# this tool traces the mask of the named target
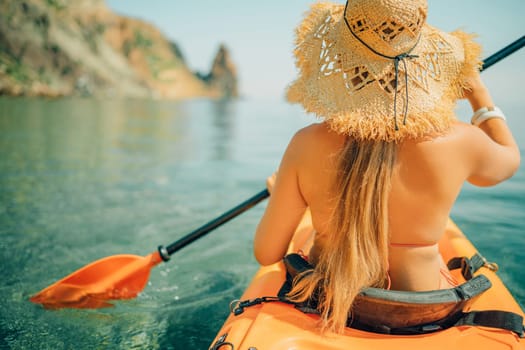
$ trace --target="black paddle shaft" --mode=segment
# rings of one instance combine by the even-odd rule
[[[483,61],[483,64],[481,70],[482,71],[488,68],[501,60],[506,57],[525,46],[525,36],[522,37],[513,42],[492,55]]]
[[[263,200],[270,196],[267,189],[265,189],[233,208],[197,229],[171,244],[166,247],[160,246],[158,249],[161,256],[164,261],[168,261],[170,256],[175,252],[179,250],[205,235],[216,228],[236,217],[254,206]]]

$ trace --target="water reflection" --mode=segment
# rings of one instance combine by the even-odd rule
[[[80,160],[85,166],[111,161],[115,154],[107,153],[115,151],[141,155],[153,161],[167,157],[166,143],[183,141],[187,115],[181,105],[174,103],[160,103],[152,101],[130,101],[122,100],[110,101],[72,100],[53,101],[37,100],[28,104],[15,100],[2,100],[1,127],[5,135],[2,139],[3,153],[9,157],[20,155],[20,160],[47,160],[51,159]],[[184,157],[185,151],[169,153],[170,157]],[[174,147],[169,149],[171,151],[180,147]],[[12,133],[19,131],[19,136]],[[27,108],[20,108],[21,104]]]
[[[220,100],[216,101],[211,101],[212,105],[212,126],[214,127],[213,144],[213,148],[214,152],[212,156],[212,160],[230,160],[232,157],[232,145],[235,132],[234,124],[236,119],[236,102],[229,100]]]

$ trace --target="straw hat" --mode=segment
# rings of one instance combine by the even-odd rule
[[[394,141],[443,133],[448,129],[453,119],[456,99],[461,98],[463,88],[468,88],[466,81],[480,66],[480,46],[472,42],[472,36],[459,31],[447,33],[426,24],[427,0],[349,0],[346,5],[327,3],[314,4],[296,31],[296,64],[299,70],[299,78],[289,86],[287,96],[289,101],[302,104],[306,111],[314,113],[329,124],[335,132],[348,134],[358,139]]]

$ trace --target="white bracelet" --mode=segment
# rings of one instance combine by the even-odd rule
[[[498,107],[494,106],[495,107],[483,107],[477,110],[474,114],[471,119],[471,124],[478,126],[485,121],[489,119],[496,118],[503,119],[501,120],[506,120],[506,118],[502,111]]]

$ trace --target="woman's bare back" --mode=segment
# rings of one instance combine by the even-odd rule
[[[443,267],[438,250],[437,243],[444,232],[450,212],[464,182],[470,178],[476,178],[476,181],[498,182],[511,175],[512,170],[486,170],[480,171],[476,154],[484,151],[487,157],[496,157],[498,152],[490,150],[489,138],[477,128],[459,122],[454,124],[447,134],[424,140],[403,142],[398,145],[397,156],[392,177],[392,185],[389,197],[389,230],[391,246],[389,252],[389,271],[392,281],[392,288],[400,290],[429,290],[444,287],[440,271]],[[306,207],[310,208],[314,228],[317,233],[311,253],[314,262],[323,247],[323,242],[328,239],[327,226],[333,207],[333,184],[337,174],[337,155],[344,146],[346,136],[335,133],[324,123],[310,125],[298,132],[292,140],[283,159],[276,184],[277,199],[273,197],[259,226],[256,238],[256,255],[261,262],[273,262],[281,257],[286,244],[291,237],[290,228],[299,221]],[[271,240],[273,250],[257,252],[257,247],[265,246],[260,237]],[[273,233],[263,234],[267,230],[277,230]],[[478,146],[473,152],[473,143]],[[287,231],[285,236],[278,235]]]

